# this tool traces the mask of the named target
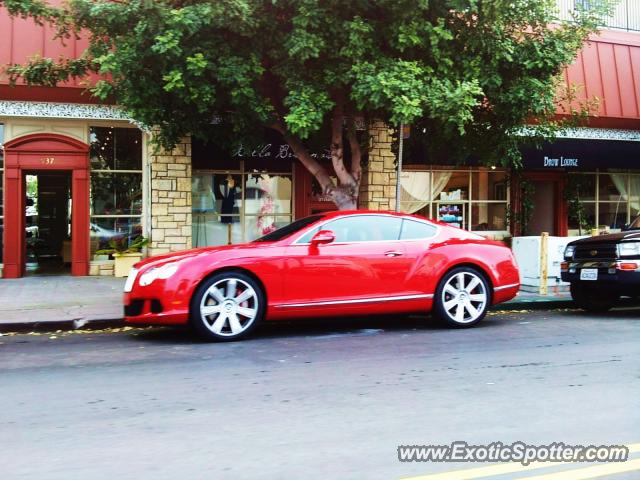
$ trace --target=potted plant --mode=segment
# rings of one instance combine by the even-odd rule
[[[109,255],[113,256],[115,263],[114,276],[119,277],[126,277],[134,264],[141,260],[142,256],[141,249],[149,243],[149,240],[141,236],[139,236],[129,243],[129,238],[126,237],[111,239],[108,244],[108,248],[96,251],[96,255]]]

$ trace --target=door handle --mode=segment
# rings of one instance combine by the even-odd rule
[[[388,257],[394,257],[401,256],[402,254],[402,252],[396,251],[386,251],[384,255]]]

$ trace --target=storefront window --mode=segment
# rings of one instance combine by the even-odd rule
[[[490,237],[502,238],[508,234],[507,215],[508,195],[507,176],[505,170],[483,169],[476,169],[404,171],[401,177],[401,210],[408,213],[416,213],[445,222],[453,226],[481,232],[491,232]]]
[[[290,223],[292,219],[292,174],[254,171],[250,173],[244,172],[245,162],[238,160],[235,171],[216,172],[196,171],[192,174],[193,246],[221,245],[251,241]]]
[[[630,215],[629,217],[631,221],[640,214],[640,175],[629,175],[630,184],[629,193],[629,205]]]
[[[99,127],[90,127],[90,152],[91,176],[90,207],[91,218],[90,231],[92,257],[98,249],[107,248],[110,240],[126,238],[130,242],[142,234],[141,218],[142,209],[142,134],[140,130],[133,128]]]
[[[579,174],[570,174],[568,178],[566,194],[569,211],[569,235],[581,235],[588,234],[592,228],[608,229],[613,232],[619,231],[635,217],[640,210],[640,175],[631,174],[621,171],[604,172]]]

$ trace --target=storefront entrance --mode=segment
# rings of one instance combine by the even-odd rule
[[[82,142],[59,134],[35,134],[17,138],[5,144],[5,198],[4,261],[3,278],[17,278],[26,274],[27,260],[38,265],[49,260],[60,267],[68,260],[72,276],[88,275],[89,251],[89,146]],[[31,192],[28,192],[28,176],[31,183]]]
[[[532,193],[533,209],[531,218],[528,225],[527,232],[528,235],[540,235],[542,232],[546,232],[553,236],[567,236],[566,215],[566,202],[563,196],[563,187],[565,183],[565,177],[563,173],[559,172],[526,172],[524,176],[525,181],[529,182],[533,188]]]
[[[71,246],[71,171],[40,171],[38,172],[25,172],[26,214],[25,228],[26,244],[26,275],[52,275],[69,273]]]

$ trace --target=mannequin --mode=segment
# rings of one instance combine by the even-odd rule
[[[222,203],[220,208],[221,212],[221,223],[229,224],[235,221],[232,215],[234,213],[235,201],[237,190],[234,178],[228,173],[225,180],[220,183],[219,188],[222,199]]]

